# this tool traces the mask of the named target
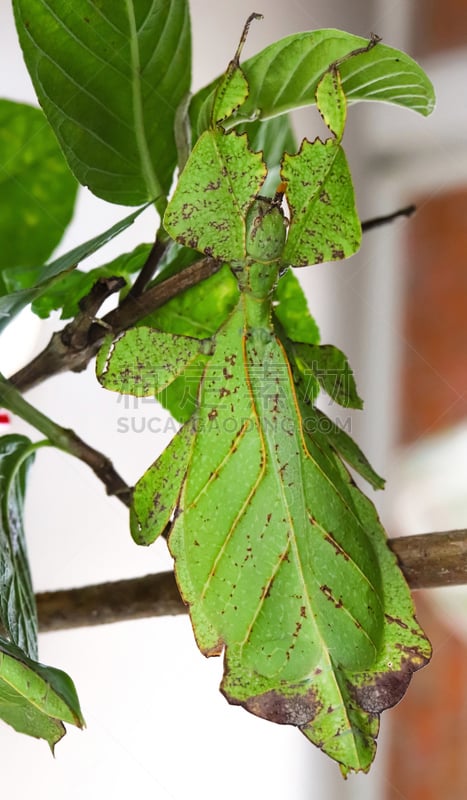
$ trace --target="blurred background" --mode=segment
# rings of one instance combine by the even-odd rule
[[[427,119],[394,107],[361,104],[351,109],[345,143],[355,179],[359,209],[364,219],[416,202],[417,216],[367,234],[360,254],[343,264],[317,266],[299,273],[324,340],[340,347],[349,355],[366,409],[351,419],[352,433],[388,484],[383,497],[373,497],[391,536],[466,527],[467,521],[467,312],[467,4],[462,0],[290,0],[286,3],[270,0],[253,9],[249,0],[229,4],[192,0],[195,90],[224,70],[234,51],[245,19],[252,10],[264,12],[265,20],[254,25],[245,49],[245,57],[291,32],[334,26],[360,35],[379,34],[387,44],[406,50],[421,62],[435,85],[438,101],[434,114]],[[219,660],[206,661],[197,651],[187,617],[160,618],[40,636],[40,659],[70,672],[77,686],[88,727],[85,732],[70,731],[51,759],[46,746],[1,726],[2,790],[9,797],[53,800],[110,797],[119,800],[139,792],[159,800],[259,798],[301,800],[455,800],[467,797],[467,765],[462,748],[467,737],[467,597],[464,589],[416,592],[417,613],[436,649],[432,663],[415,677],[403,703],[383,715],[377,759],[369,775],[342,780],[338,768],[292,729],[272,725],[227,705],[216,689],[222,673]],[[140,550],[129,540],[126,510],[106,494],[89,470],[63,453],[43,450],[37,456],[28,493],[26,527],[35,588],[44,591],[141,575],[171,567],[163,544]],[[29,393],[30,401],[110,456],[127,482],[134,483],[174,434],[159,406],[120,398],[97,387],[91,367],[85,374],[57,376]],[[34,103],[34,94],[20,55],[9,2],[0,6],[0,96]],[[26,311],[1,340],[0,369],[11,374],[46,344],[53,330],[63,325],[55,319],[42,324]],[[82,189],[73,223],[60,247],[60,253],[97,234],[129,211],[108,205]],[[92,267],[153,237],[154,217],[149,213],[86,265]],[[297,114],[297,135],[312,138],[319,129],[315,110]],[[7,430],[30,433],[22,422],[14,418]]]

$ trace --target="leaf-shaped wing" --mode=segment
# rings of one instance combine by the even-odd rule
[[[216,349],[205,370],[201,387],[199,415],[192,453],[169,546],[175,558],[178,584],[190,609],[198,645],[208,656],[226,650],[226,676],[222,687],[229,700],[273,721],[298,725],[316,743],[348,769],[367,769],[372,759],[377,725],[374,715],[397,700],[407,684],[410,673],[427,661],[429,648],[414,619],[410,596],[369,502],[361,498],[333,451],[303,440],[300,415],[285,355],[271,330],[248,328],[245,311],[245,296],[218,335]]]
[[[131,394],[139,397],[153,396],[162,391],[180,375],[189,365],[195,363],[200,354],[209,352],[210,343],[203,340],[192,339],[184,336],[178,336],[144,327],[137,327],[125,332],[115,343],[111,336],[106,338],[98,354],[96,361],[96,374],[100,382],[105,388],[124,394]]]
[[[176,507],[187,468],[194,436],[194,429],[191,424],[187,422],[177,433],[158,459],[146,472],[138,482],[135,488],[130,515],[130,525],[133,538],[138,544],[150,545],[163,532],[169,522]]]
[[[216,130],[210,130],[205,132],[197,142],[181,175],[177,187],[164,216],[164,225],[168,233],[180,243],[225,261],[243,261],[245,257],[246,238],[245,221],[246,212],[260,190],[266,175],[266,168],[260,153],[252,153],[249,149],[246,135],[239,136],[234,133],[228,135]]]
[[[352,181],[344,151],[336,140],[329,139],[325,143],[317,139],[311,143],[305,139],[298,154],[294,156],[284,155],[281,175],[286,184],[286,195],[291,213],[291,226],[282,259],[284,263],[294,266],[303,266],[347,258],[358,250],[361,240],[361,227],[356,208]]]

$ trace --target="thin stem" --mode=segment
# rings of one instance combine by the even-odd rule
[[[101,453],[88,445],[71,430],[60,426],[24,399],[19,391],[0,374],[0,405],[4,406],[30,424],[46,436],[49,443],[86,463],[104,484],[109,495],[115,495],[128,507],[131,503],[132,491],[115,470],[110,460]]]
[[[129,328],[177,295],[211,276],[220,269],[221,264],[211,258],[204,258],[163,282],[152,287],[138,297],[134,297],[129,294],[118,307],[90,326],[86,342],[79,346],[69,339],[68,332],[74,321],[68,325],[60,332],[54,333],[46,348],[27,365],[10,377],[10,383],[24,392],[52,376],[68,370],[78,372],[85,369],[90,360],[95,356],[106,334],[111,330],[116,335]]]
[[[168,246],[168,242],[164,242],[157,238],[156,239],[147,258],[127,296],[134,298],[138,297],[143,293],[154,274]]]
[[[389,214],[369,219],[362,222],[362,232],[365,233],[373,229],[390,223],[402,216],[409,217],[416,211],[416,206],[412,204],[406,207],[397,210]]]
[[[96,354],[106,334],[110,328],[115,335],[131,327],[147,315],[184,291],[208,278],[220,269],[221,264],[210,258],[204,258],[163,282],[135,296],[145,276],[137,288],[138,278],[133,289],[117,308],[107,314],[100,322],[89,325],[85,342],[77,343],[74,329],[76,326],[75,319],[61,331],[54,334],[45,349],[28,364],[9,378],[10,382],[24,392],[48,378],[65,371],[82,371]],[[410,216],[416,208],[412,205],[398,210],[390,214],[365,221],[361,225],[364,233],[374,228],[391,222],[401,216]],[[70,340],[70,329],[73,333]]]

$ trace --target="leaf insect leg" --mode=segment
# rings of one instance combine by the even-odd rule
[[[238,67],[240,59],[241,53],[246,42],[251,24],[255,20],[261,20],[264,18],[264,14],[253,12],[248,17],[244,26],[242,34],[236,51],[231,63],[232,67]]]
[[[337,71],[341,65],[351,58],[368,52],[375,47],[378,43],[382,41],[382,37],[374,33],[370,33],[369,41],[367,45],[353,50],[348,53],[339,59],[335,60],[330,66],[328,70]]]

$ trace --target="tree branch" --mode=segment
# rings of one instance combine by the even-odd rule
[[[10,384],[0,373],[0,404],[19,416],[29,423],[44,435],[51,444],[86,463],[103,483],[109,495],[114,495],[129,508],[132,498],[132,491],[117,472],[109,458],[90,446],[77,436],[73,430],[62,427],[25,400],[18,389]]]
[[[186,613],[187,609],[182,602],[178,591],[173,572],[163,572],[157,574],[131,579],[73,589],[42,593],[36,596],[39,620],[39,630],[43,632],[106,624],[120,621],[167,615],[176,615]]]
[[[206,279],[218,271],[221,265],[212,258],[204,258],[163,282],[152,287],[136,297],[129,293],[119,306],[107,314],[100,320],[94,321],[90,320],[86,340],[78,342],[70,333],[74,333],[75,320],[68,324],[62,331],[54,333],[46,348],[27,365],[10,377],[10,382],[23,393],[48,378],[65,371],[82,371],[96,354],[109,330],[115,335],[131,327],[150,313],[161,306],[180,293]]]
[[[37,598],[40,631],[49,631],[104,624],[133,619],[186,613],[187,609],[180,599],[173,572],[165,572],[138,578],[68,590],[37,594]],[[389,545],[397,557],[402,570],[412,589],[429,588],[467,583],[467,530],[462,530],[389,539]]]
[[[362,222],[362,232],[365,233],[377,227],[381,227],[394,221],[402,216],[409,217],[416,211],[416,205],[409,205],[409,206],[399,209],[390,214],[368,219]]]
[[[66,371],[78,372],[85,369],[90,360],[95,356],[106,334],[110,329],[115,336],[133,326],[147,315],[187,289],[206,279],[219,270],[221,264],[210,258],[204,258],[163,282],[144,291],[143,289],[163,255],[166,245],[156,239],[148,258],[132,288],[119,306],[99,320],[93,321],[88,315],[88,323],[85,331],[80,327],[81,338],[76,337],[77,320],[72,320],[62,331],[54,333],[46,348],[28,364],[9,378],[11,383],[24,393],[51,376]],[[411,205],[387,215],[367,220],[362,223],[362,229],[364,233],[377,227],[390,223],[401,216],[410,216],[415,210],[415,206]]]
[[[432,588],[467,584],[467,529],[436,533],[430,533],[390,539],[389,545],[397,557],[402,570],[408,582],[412,589]]]

